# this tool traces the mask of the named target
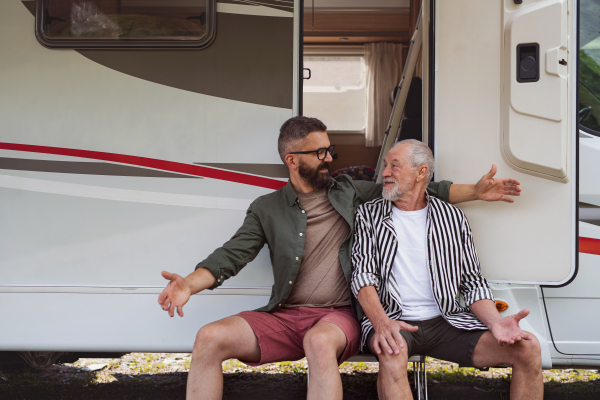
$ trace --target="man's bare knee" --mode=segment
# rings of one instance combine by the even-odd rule
[[[328,355],[335,354],[337,350],[337,344],[334,336],[330,332],[321,330],[316,330],[312,331],[309,331],[305,336],[303,340],[303,345],[306,353],[314,355]]]
[[[407,378],[408,354],[406,346],[400,348],[400,354],[390,354],[382,352],[382,354],[378,355],[379,359],[380,367],[380,371],[385,373],[395,380]]]
[[[539,342],[535,336],[534,336],[532,340],[523,340],[518,343],[518,351],[516,357],[515,363],[530,366],[534,366],[541,365],[541,347]]]
[[[224,339],[227,335],[226,329],[218,324],[212,323],[203,327],[198,331],[193,348],[193,355],[198,356],[202,354],[204,355],[219,356],[225,357],[227,350],[227,344]]]

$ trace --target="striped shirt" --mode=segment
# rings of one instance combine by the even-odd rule
[[[470,310],[469,306],[478,300],[487,299],[493,300],[493,295],[486,280],[482,277],[479,262],[474,245],[470,226],[463,211],[445,202],[425,194],[428,202],[426,227],[427,239],[427,257],[434,298],[443,317],[456,328],[468,330],[487,329]],[[393,274],[392,268],[398,245],[392,219],[392,202],[379,198],[365,203],[358,207],[356,213],[354,239],[352,247],[352,258],[353,272],[351,288],[356,297],[360,289],[366,286],[374,286],[378,293],[380,301],[388,317],[395,320],[400,320],[402,315],[402,305],[401,294]],[[361,322],[362,335],[361,350],[366,350],[366,339],[373,326],[365,315]],[[459,294],[462,298],[464,305],[459,303]]]

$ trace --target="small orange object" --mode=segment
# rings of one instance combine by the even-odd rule
[[[507,310],[509,306],[508,305],[506,302],[498,300],[496,300],[495,303],[497,311],[500,312]]]

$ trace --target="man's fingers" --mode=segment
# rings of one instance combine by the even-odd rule
[[[407,323],[401,321],[401,328],[410,332],[414,332],[418,330],[418,327],[416,326],[411,325]]]
[[[168,280],[171,280],[173,276],[173,274],[166,271],[162,271],[161,274],[163,277],[164,278]]]
[[[514,199],[509,198],[504,196],[503,196],[498,200],[503,201],[509,203],[514,203]]]
[[[382,350],[383,351],[389,354],[392,354],[393,352],[386,339],[383,335],[381,335],[379,341],[380,346]]]
[[[391,350],[393,354],[399,354],[399,349],[396,343],[393,333],[387,331],[384,337],[387,342],[388,345]]]
[[[495,164],[492,164],[491,170],[486,174],[484,176],[485,179],[492,179],[495,174],[496,174],[497,170],[497,168]]]
[[[530,310],[528,309],[524,309],[515,314],[514,317],[517,323],[522,319],[528,316],[530,312]]]
[[[523,331],[521,337],[525,340],[533,340],[533,335],[528,332]]]
[[[404,339],[400,333],[399,331],[392,331],[393,338],[395,342],[399,348],[403,348],[404,346]],[[399,354],[399,353],[400,352],[396,353]]]
[[[183,305],[181,305],[177,307],[177,311],[179,316],[182,317],[184,316],[183,311],[182,312]]]

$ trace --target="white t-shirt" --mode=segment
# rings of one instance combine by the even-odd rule
[[[426,225],[427,207],[416,211],[403,211],[394,206],[392,219],[396,234],[398,246],[393,265],[392,270],[399,289],[402,302],[402,319],[411,320],[426,320],[442,315],[433,296],[431,281],[427,261]]]

